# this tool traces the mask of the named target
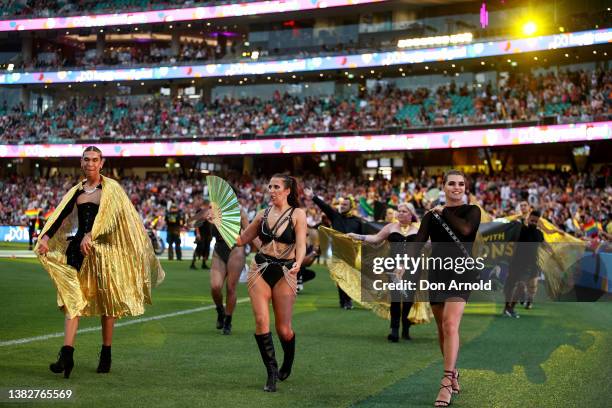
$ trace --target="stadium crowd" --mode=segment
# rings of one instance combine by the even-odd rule
[[[238,61],[247,62],[276,59],[280,57],[288,57],[301,58],[333,55],[338,53],[395,50],[397,41],[379,41],[369,40],[359,45],[350,40],[345,44],[338,40],[331,40],[332,44],[326,44],[295,48],[290,47],[265,49],[259,46],[252,49],[242,40],[218,41],[218,37],[208,37],[202,33],[190,39],[185,39],[180,45],[176,53],[168,42],[158,42],[114,45],[110,42],[100,54],[96,48],[75,49],[64,42],[54,42],[46,41],[36,45],[36,49],[31,60],[27,62],[19,58],[12,60],[12,71],[52,70],[64,68],[76,68],[97,69],[117,66],[128,67],[149,66],[153,64],[196,64],[204,62],[216,62],[229,63]],[[219,35],[213,31],[212,35]],[[255,53],[256,58],[251,56]]]
[[[41,97],[37,103],[37,111],[29,111],[22,104],[8,109],[6,99],[0,107],[0,142],[10,144],[73,141],[200,138],[303,134],[402,131],[417,128],[533,121],[548,117],[556,117],[558,123],[606,120],[612,115],[612,72],[608,70],[574,71],[561,70],[538,75],[518,73],[492,84],[457,85],[454,81],[433,91],[427,88],[400,89],[393,85],[381,86],[348,98],[328,97],[302,97],[276,92],[270,101],[255,97],[238,99],[225,97],[209,103],[187,98],[176,99],[160,97],[93,97],[60,101],[54,106],[44,109]]]
[[[370,39],[361,43],[349,40],[345,43],[333,36],[321,45],[322,39],[303,40],[311,45],[278,47],[250,46],[245,34],[241,40],[238,33],[231,33],[227,41],[220,41],[216,30],[209,33],[201,32],[183,40],[175,53],[168,41],[149,42],[130,44],[118,44],[108,43],[101,52],[92,47],[83,49],[75,48],[73,43],[67,40],[58,41],[38,40],[31,60],[26,61],[22,58],[15,58],[10,61],[12,71],[53,70],[64,68],[78,68],[97,69],[119,65],[128,67],[149,66],[153,64],[195,64],[205,62],[248,62],[277,59],[281,57],[303,58],[312,57],[332,56],[339,53],[380,52],[397,50],[397,39],[380,40]]]
[[[566,173],[555,171],[504,172],[492,175],[474,174],[469,176],[470,200],[477,203],[494,218],[516,214],[522,202],[527,202],[531,208],[538,209],[544,217],[560,229],[572,235],[586,239],[596,238],[609,240],[612,236],[612,167],[604,166],[596,172],[580,173]],[[334,176],[306,175],[300,181],[302,185],[310,187],[327,202],[332,203],[338,198],[352,196],[356,202],[355,210],[360,216],[371,221],[384,221],[386,207],[396,207],[399,202],[410,202],[418,216],[422,216],[424,211],[445,200],[441,192],[443,177],[439,174],[430,175],[424,171],[417,177],[397,177],[391,180],[351,178]],[[193,215],[201,204],[197,198],[206,195],[206,189],[201,178],[183,178],[175,176],[143,178],[125,178],[120,181],[148,227],[153,224],[163,229],[163,216],[173,203],[187,215]],[[0,225],[24,225],[29,221],[25,213],[29,209],[41,209],[46,212],[58,203],[62,196],[75,181],[71,177],[58,177],[47,179],[13,177],[0,181],[0,188],[4,193],[0,198]],[[225,175],[238,188],[240,201],[250,220],[254,218],[257,211],[265,206],[268,198],[266,189],[267,178]],[[303,204],[307,211],[309,226],[314,227],[323,222],[323,215],[311,201],[304,199]],[[378,213],[367,210],[377,207],[382,208]]]
[[[201,41],[189,40],[182,43],[177,54],[173,53],[171,47],[153,43],[145,45],[139,44],[133,46],[125,45],[111,45],[105,48],[103,54],[98,54],[96,48],[75,52],[64,52],[63,45],[48,43],[37,46],[37,51],[29,62],[17,61],[13,62],[13,70],[56,69],[68,67],[93,68],[104,66],[114,66],[119,65],[131,67],[138,64],[148,65],[162,63],[179,63],[213,61],[218,61],[226,56],[235,57],[237,52],[235,44],[210,45],[202,39]]]

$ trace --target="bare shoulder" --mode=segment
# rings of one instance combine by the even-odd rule
[[[306,220],[306,211],[301,208],[295,208],[294,211],[293,216],[294,214],[294,219],[299,220]]]
[[[389,233],[398,231],[400,230],[398,222],[393,222],[385,225],[381,230]]]
[[[306,212],[301,208],[296,207],[293,212],[292,216],[292,220],[294,225],[297,225],[298,221],[300,223],[306,223],[307,221]]]

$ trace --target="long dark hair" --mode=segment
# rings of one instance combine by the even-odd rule
[[[300,207],[299,197],[298,190],[298,185],[297,180],[293,177],[288,175],[276,173],[270,178],[278,178],[283,180],[284,186],[285,188],[289,188],[290,192],[287,198],[288,204],[292,207]]]

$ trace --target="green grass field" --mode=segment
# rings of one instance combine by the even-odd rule
[[[387,323],[363,308],[345,312],[337,307],[337,293],[324,267],[317,267],[318,277],[298,297],[294,318],[297,343],[296,360],[292,376],[280,385],[276,394],[264,393],[265,371],[252,335],[254,325],[248,302],[240,303],[235,314],[233,336],[223,336],[214,328],[215,310],[205,310],[115,328],[112,373],[105,375],[95,373],[101,340],[99,331],[81,333],[77,338],[74,370],[69,381],[50,372],[47,365],[55,359],[62,342],[59,337],[0,347],[0,388],[73,389],[76,396],[73,401],[55,406],[143,407],[148,406],[213,407],[430,407],[435,399],[442,369],[433,323],[412,328],[413,341],[391,344],[386,341]],[[462,324],[462,346],[459,364],[463,392],[452,401],[455,407],[610,407],[609,385],[612,369],[609,363],[612,350],[612,305],[603,303],[541,303],[517,320],[502,319],[500,305],[470,304]],[[50,280],[36,260],[0,259],[0,278],[2,282],[0,342],[56,333],[63,331],[63,315],[55,308],[55,294]],[[163,263],[168,275],[164,284],[154,292],[154,305],[148,308],[145,318],[211,305],[207,271],[191,271],[185,262]],[[82,319],[81,328],[100,326],[97,318]],[[240,284],[239,299],[247,298],[246,287]],[[282,357],[282,351],[275,335],[278,357]]]
[[[28,243],[12,242],[0,242],[0,250],[27,250],[28,248]]]

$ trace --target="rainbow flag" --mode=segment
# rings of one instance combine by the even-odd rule
[[[32,218],[37,216],[40,210],[38,209],[27,209],[24,214],[28,217]]]
[[[594,219],[591,219],[591,220],[583,225],[583,230],[585,233],[585,235],[590,237],[595,235],[598,233],[598,229],[597,224]]]
[[[362,196],[359,201],[359,210],[362,216],[373,216],[374,212],[374,210],[371,205],[368,204],[366,199]]]
[[[48,219],[53,213],[55,209],[56,208],[52,208],[48,210],[43,216],[44,219]]]
[[[388,206],[394,208],[392,209],[397,209],[397,208],[399,201],[399,197],[395,195],[392,195],[388,201],[387,204]]]

